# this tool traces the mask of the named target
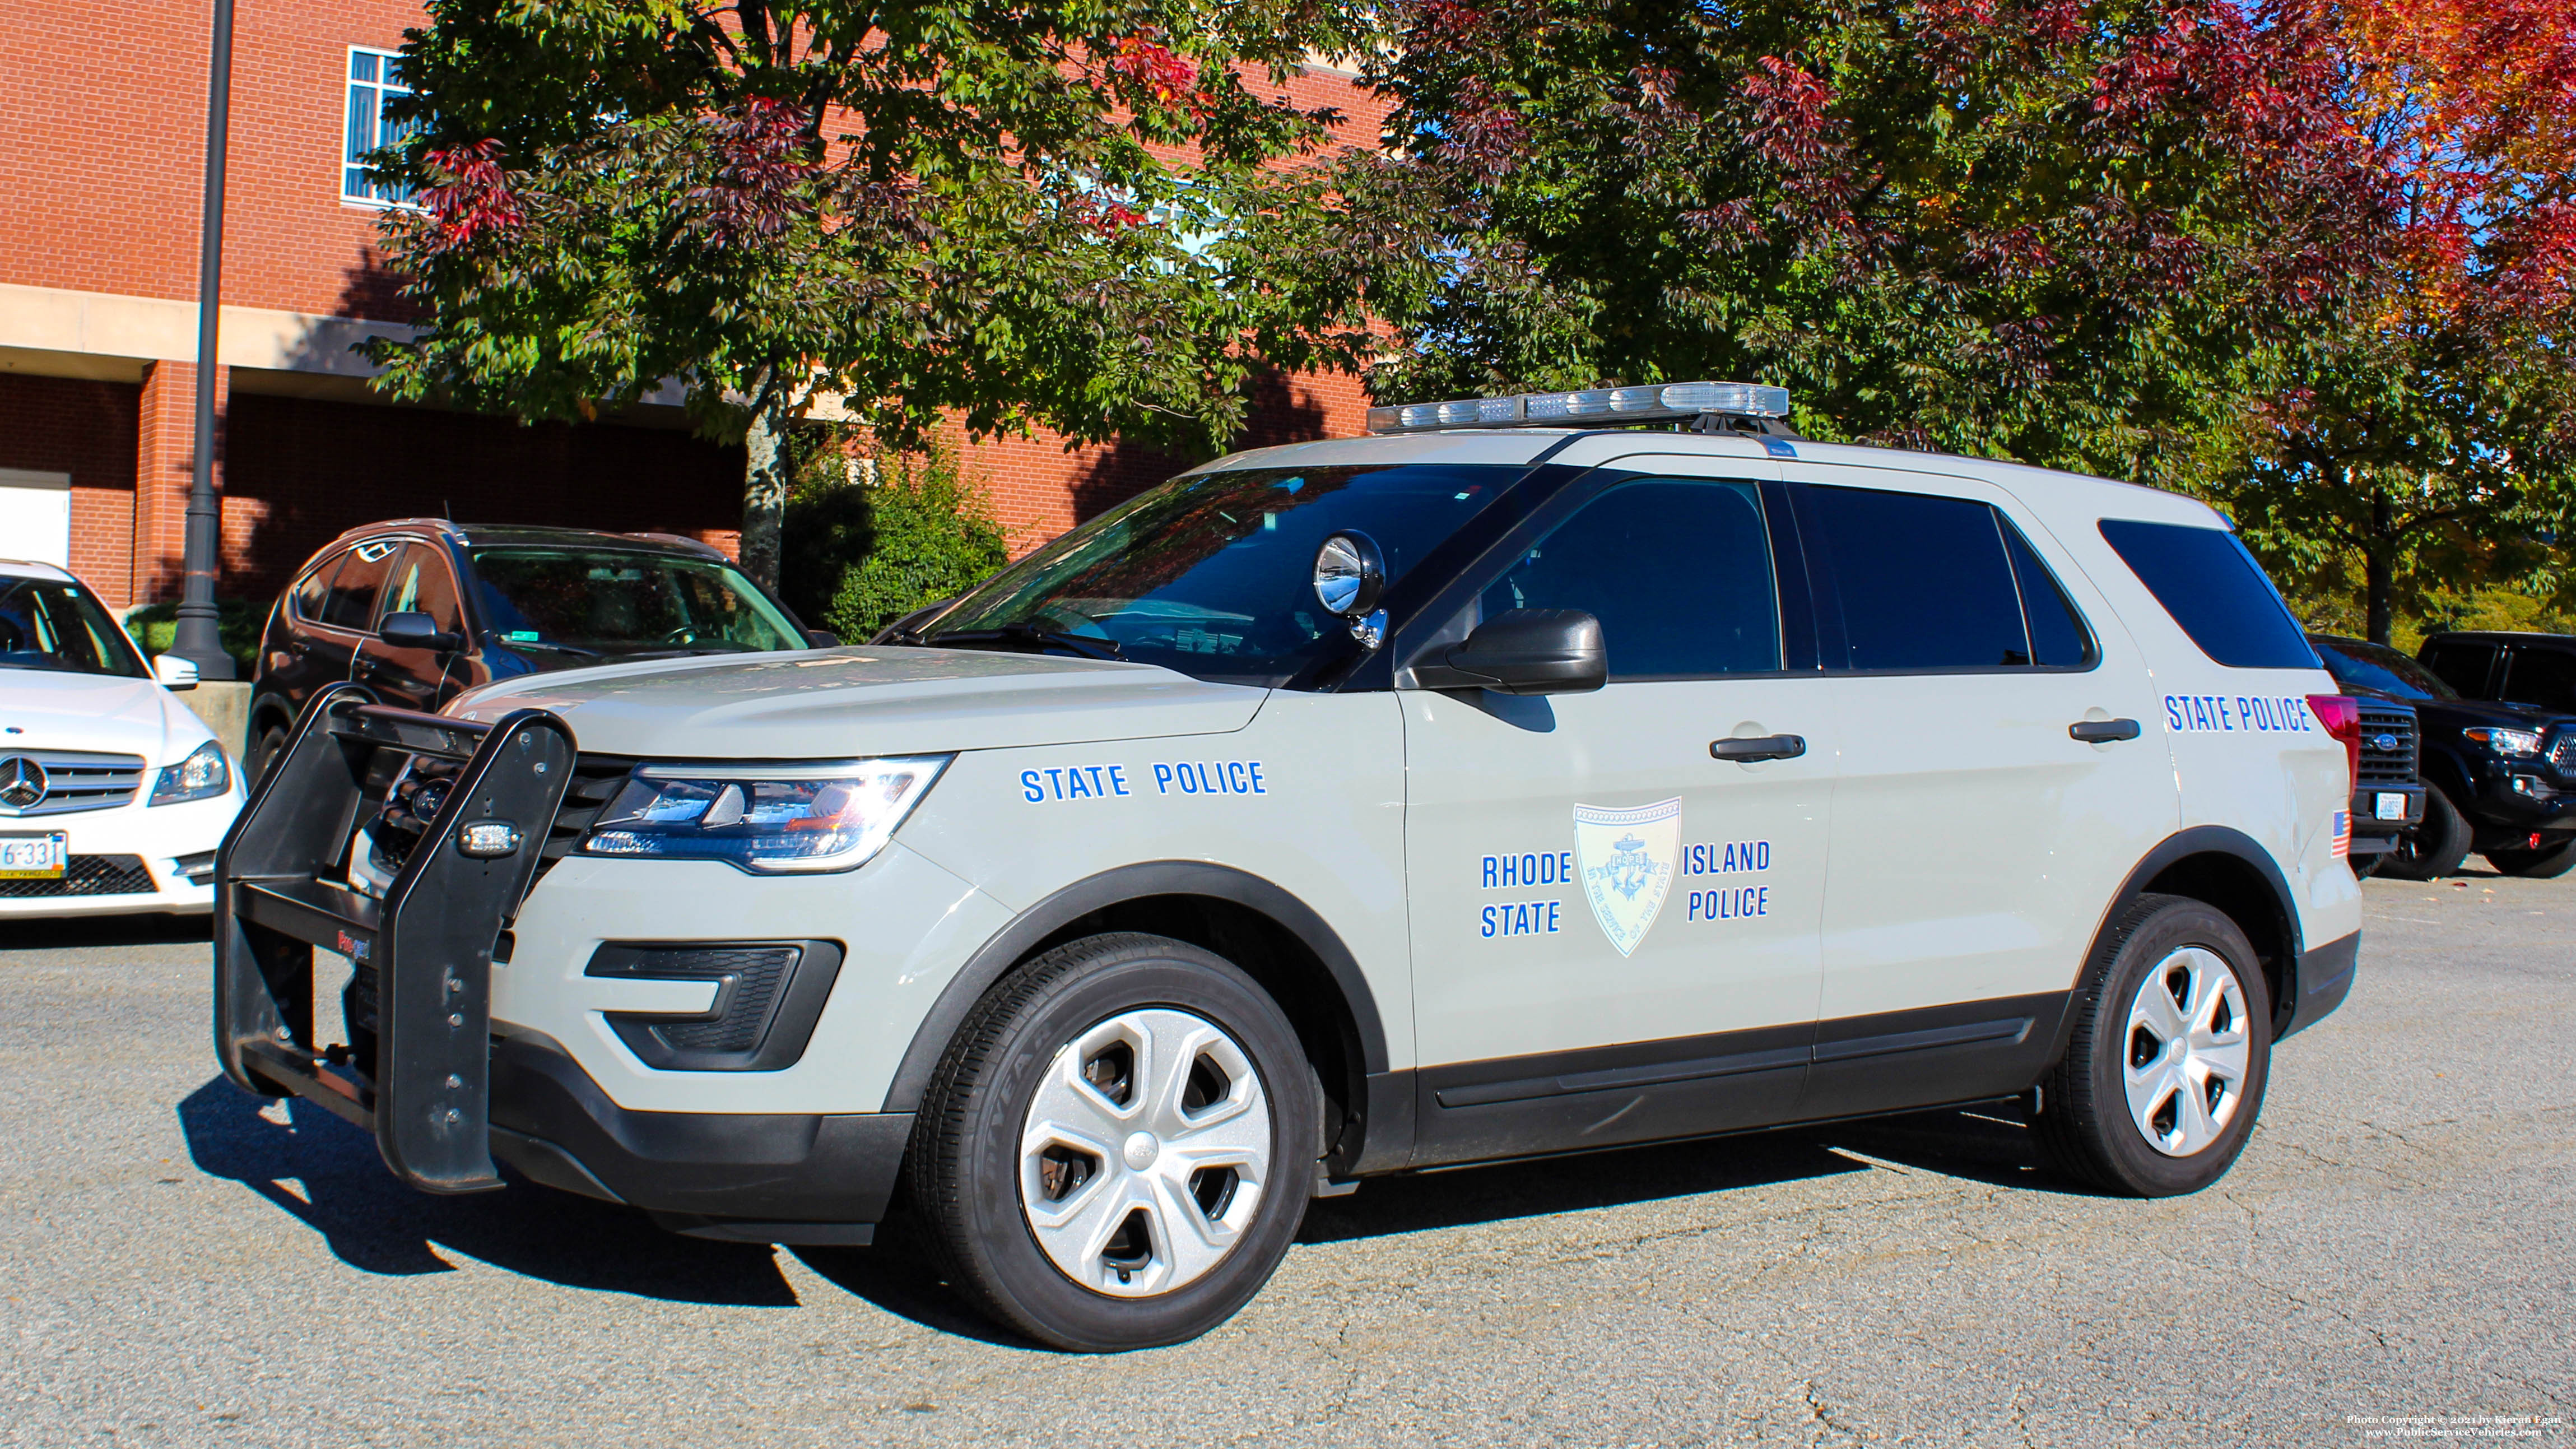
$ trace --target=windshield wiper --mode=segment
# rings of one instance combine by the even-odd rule
[[[1049,629],[1023,622],[987,629],[944,631],[921,638],[919,642],[930,647],[990,648],[1016,646],[1035,646],[1032,653],[1055,647],[1085,658],[1126,662],[1116,640]]]
[[[604,654],[600,651],[548,641],[511,639],[504,637],[502,642],[506,648],[533,648],[585,658],[604,658]]]

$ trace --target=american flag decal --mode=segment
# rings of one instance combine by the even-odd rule
[[[2347,811],[2338,811],[2333,813],[2333,856],[2338,859],[2349,859],[2352,835],[2351,828],[2351,813]]]

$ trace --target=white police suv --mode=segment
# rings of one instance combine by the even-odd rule
[[[374,704],[350,687],[317,698],[228,841],[220,871],[218,1043],[232,1079],[260,1094],[297,1093],[370,1128],[396,1174],[436,1192],[498,1187],[496,1159],[536,1182],[639,1208],[682,1233],[765,1242],[864,1243],[901,1197],[959,1290],[999,1321],[1051,1345],[1104,1351],[1187,1339],[1240,1308],[1282,1260],[1308,1199],[1381,1173],[2019,1096],[2050,1159],[2096,1189],[2149,1196],[2196,1191],[2224,1173],[2256,1121],[2274,1043],[2337,1007],[2355,970],[2360,900],[2345,859],[2356,717],[2222,517],[2152,489],[1965,459],[1811,443],[1789,434],[1777,389],[1703,383],[1479,399],[1373,412],[1374,436],[1244,452],[1188,473],[1081,526],[935,614],[867,647],[600,667],[485,686],[434,717]],[[323,1043],[310,1006],[315,945],[352,960],[341,1042]]]

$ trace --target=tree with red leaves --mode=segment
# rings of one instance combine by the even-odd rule
[[[743,562],[756,578],[776,582],[785,431],[818,397],[842,396],[885,446],[915,445],[948,414],[980,434],[1044,423],[1077,440],[1122,436],[1210,447],[1241,425],[1251,374],[1265,362],[1305,365],[1349,340],[1283,309],[1247,253],[1242,219],[1298,198],[1274,162],[1315,144],[1335,117],[1253,94],[1246,75],[1282,80],[1312,51],[1356,47],[1355,11],[1298,0],[1234,2],[1042,0],[1001,8],[954,0],[883,6],[835,0],[435,0],[403,51],[411,131],[380,163],[421,202],[386,217],[390,257],[426,318],[420,336],[375,344],[383,388],[540,418],[588,417],[677,381],[700,428],[747,445]]]
[[[1372,78],[1397,100],[1398,146],[1341,160],[1320,220],[1288,213],[1273,252],[1322,306],[1364,298],[1399,332],[1370,385],[1384,399],[1701,377],[1787,385],[1807,433],[2010,457],[2142,480],[2195,484],[2212,476],[2214,439],[2232,434],[2259,359],[2297,336],[2349,283],[2352,218],[2376,205],[2367,159],[2337,103],[2330,26],[2220,0],[1844,0],[1828,5],[1687,0],[1611,8],[1578,0],[1405,0],[1402,37]]]
[[[2329,325],[2301,337],[2291,354],[2290,385],[2256,417],[2254,467],[2223,493],[2258,549],[2321,596],[2357,592],[2359,627],[2385,643],[2405,596],[2466,578],[2508,579],[2540,593],[2576,593],[2567,542],[2576,519],[2576,291],[2576,4],[2558,0],[2348,0],[2326,14],[2345,60],[2338,91],[2376,166],[2386,204],[2356,225],[2357,283]]]

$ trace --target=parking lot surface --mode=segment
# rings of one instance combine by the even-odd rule
[[[443,1200],[393,1186],[364,1135],[313,1109],[261,1105],[215,1075],[207,1036],[205,925],[144,920],[0,928],[0,1443],[42,1445],[1662,1444],[2153,1444],[2576,1443],[2576,958],[2576,884],[2476,876],[2434,885],[2371,881],[2361,978],[2344,1010],[2278,1052],[2261,1129],[2231,1176],[2198,1197],[2151,1203],[2081,1195],[2046,1176],[2012,1110],[1949,1112],[1381,1181],[1312,1208],[1299,1247],[1248,1311],[1195,1344],[1115,1358],[1071,1358],[1006,1340],[957,1308],[902,1251],[741,1247],[669,1237],[622,1210],[532,1188]]]

